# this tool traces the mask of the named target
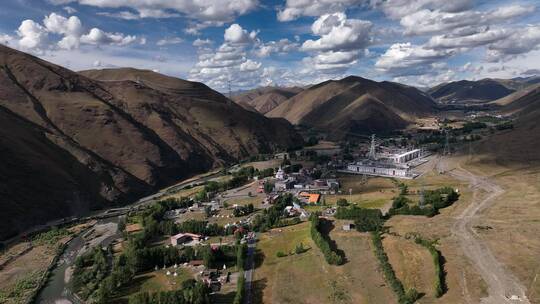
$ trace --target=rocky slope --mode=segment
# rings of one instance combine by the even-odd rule
[[[377,82],[359,77],[350,76],[343,79],[327,81],[313,86],[301,92],[284,102],[273,110],[266,114],[269,117],[283,117],[292,123],[312,127],[328,132],[332,137],[339,138],[350,135],[378,132],[387,132],[403,128],[418,118],[433,114],[436,110],[436,106],[433,100],[428,96],[415,88],[391,82]]]
[[[0,240],[32,225],[56,218],[76,214],[112,203],[126,203],[154,190],[172,183],[180,179],[256,153],[278,150],[301,144],[302,140],[289,123],[281,119],[271,119],[246,110],[204,85],[146,71],[127,69],[88,71],[79,74],[18,51],[0,45],[0,102],[1,126],[0,151],[3,161],[0,167],[0,178],[5,181],[0,187]]]

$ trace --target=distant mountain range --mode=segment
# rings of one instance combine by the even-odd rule
[[[233,97],[233,100],[247,109],[256,111],[265,114],[281,104],[281,103],[302,91],[303,91],[303,88],[297,87],[263,87],[243,92]]]
[[[302,139],[285,119],[269,119],[258,113],[246,110],[203,84],[179,79],[144,70],[124,69],[93,70],[77,73],[4,46],[0,45],[0,160],[0,240],[31,226],[53,219],[78,214],[113,203],[126,203],[181,179],[254,154],[282,150],[302,144]]]
[[[490,102],[509,95],[515,92],[523,89],[529,86],[540,82],[540,77],[533,76],[531,77],[522,77],[510,79],[490,79],[488,78],[476,81],[464,80],[440,84],[426,91],[438,102],[442,104],[469,104]]]
[[[413,87],[391,82],[378,82],[354,76],[350,76],[339,80],[330,80],[309,87],[283,102],[265,115],[269,117],[283,117],[293,124],[311,127],[327,132],[332,138],[340,138],[362,134],[381,133],[388,132],[403,128],[421,117],[427,116],[436,112],[436,104],[428,95]]]

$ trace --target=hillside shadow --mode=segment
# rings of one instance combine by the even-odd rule
[[[261,249],[256,249],[254,255],[254,269],[261,267],[266,257],[264,253]]]
[[[447,272],[445,268],[446,263],[446,259],[445,258],[439,250],[439,255],[440,273],[440,279],[442,292],[443,296],[448,290],[448,288],[446,280]]]
[[[211,295],[211,303],[219,304],[222,303],[233,303],[236,293],[235,291],[230,291],[232,292],[224,293],[215,293]]]
[[[251,303],[263,303],[263,292],[264,290],[267,286],[267,279],[265,278],[261,278],[263,279],[259,279],[252,282],[252,296]]]

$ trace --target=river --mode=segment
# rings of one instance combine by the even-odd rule
[[[121,236],[117,231],[117,224],[120,217],[113,217],[98,221],[92,229],[100,229],[106,232],[102,235],[89,242],[82,237],[87,233],[83,232],[71,240],[52,271],[45,285],[40,291],[36,299],[35,303],[46,304],[83,304],[73,294],[70,287],[71,272],[70,265],[72,267],[77,257],[92,248],[98,245],[103,246],[108,246],[112,241]]]

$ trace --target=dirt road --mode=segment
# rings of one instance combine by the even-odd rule
[[[476,268],[488,287],[488,296],[481,299],[481,303],[488,304],[511,303],[530,303],[526,297],[525,289],[513,275],[506,270],[497,260],[490,250],[472,228],[475,218],[481,216],[481,211],[489,206],[495,198],[506,192],[492,180],[484,176],[478,176],[459,166],[451,170],[447,170],[448,166],[442,159],[442,167],[444,172],[460,180],[467,181],[474,192],[471,204],[456,218],[456,221],[452,228],[452,233],[459,238],[459,243],[464,253]],[[483,198],[479,191],[485,192]]]

